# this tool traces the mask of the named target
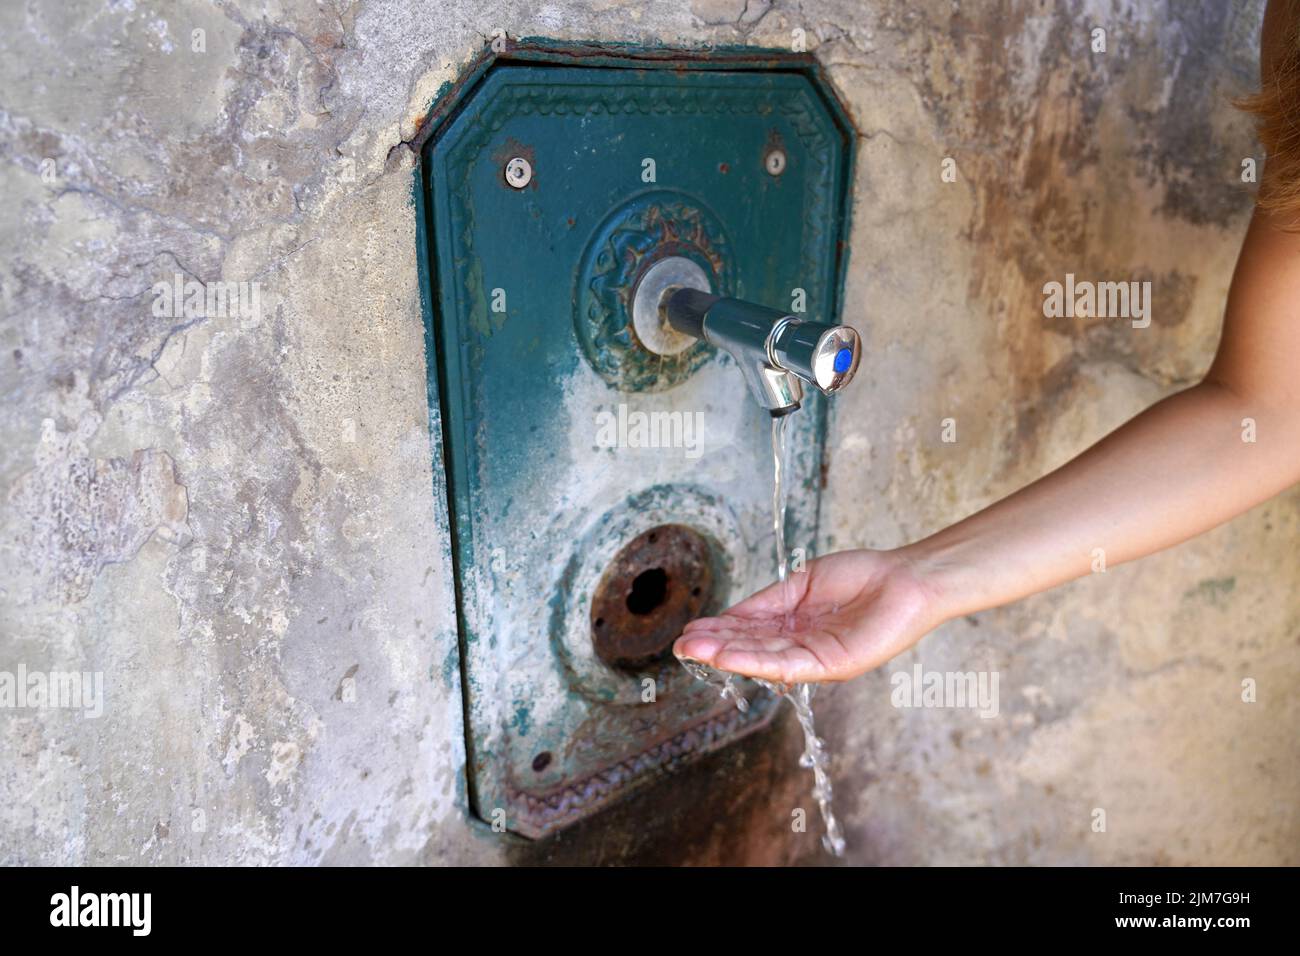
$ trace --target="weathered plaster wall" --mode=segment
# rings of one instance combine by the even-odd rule
[[[460,704],[446,541],[430,459],[408,147],[434,95],[499,27],[515,36],[783,46],[802,27],[862,132],[847,307],[871,345],[858,385],[838,401],[829,509],[838,545],[894,546],[958,518],[1056,465],[1155,398],[1194,381],[1207,365],[1252,189],[1240,181],[1241,159],[1259,155],[1248,124],[1226,101],[1252,84],[1261,4],[1203,2],[749,2],[150,3],[7,3],[0,11],[0,390],[1,669],[103,671],[107,704],[99,720],[57,710],[0,711],[0,862],[266,863],[818,861],[816,836],[789,833],[790,807],[811,804],[788,720],[547,844],[503,841],[466,820]],[[1297,504],[1293,490],[1199,541],[1026,602],[949,625],[893,666],[819,698],[854,862],[1299,863]],[[1041,318],[1041,286],[1065,276],[1151,279],[1155,289],[1153,325]],[[891,707],[889,674],[920,660],[928,670],[998,669],[1003,715]],[[175,275],[260,283],[260,315],[171,320],[152,315],[152,284]],[[1108,29],[1107,53],[1090,53],[1088,30]],[[1240,702],[1242,678],[1258,680],[1258,703]],[[941,420],[956,418],[958,442],[940,442]],[[1107,833],[1091,832],[1092,808],[1107,809]],[[957,182],[940,180],[943,158],[957,160]]]

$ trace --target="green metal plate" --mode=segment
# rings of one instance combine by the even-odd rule
[[[768,417],[750,400],[737,367],[701,343],[673,357],[649,353],[632,330],[626,299],[638,272],[667,252],[695,259],[722,293],[790,309],[793,290],[802,289],[810,319],[837,320],[851,142],[837,109],[805,67],[748,69],[738,60],[724,70],[653,67],[614,58],[593,66],[498,62],[460,90],[421,156],[422,224],[429,298],[431,395],[439,404],[457,573],[471,794],[477,814],[527,836],[538,837],[594,811],[635,787],[763,724],[775,703],[755,687],[747,714],[689,677],[669,656],[636,669],[609,666],[593,650],[592,596],[623,545],[661,524],[684,525],[706,541],[714,589],[704,610],[718,610],[774,576]],[[788,527],[793,546],[815,549],[826,409],[813,397],[791,424],[793,488]],[[508,184],[503,169],[512,157],[526,158],[533,175],[523,190]],[[778,176],[766,164],[773,149],[786,157]]]

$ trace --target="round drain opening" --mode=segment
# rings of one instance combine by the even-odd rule
[[[591,604],[592,641],[597,655],[605,664],[625,670],[642,668],[665,656],[687,622],[703,614],[713,596],[714,580],[712,556],[708,542],[701,534],[683,525],[667,524],[643,532],[623,547],[603,573]]]
[[[632,586],[626,601],[627,607],[630,612],[637,615],[650,615],[665,602],[668,594],[669,580],[666,572],[661,568],[652,568],[638,574],[632,581]]]

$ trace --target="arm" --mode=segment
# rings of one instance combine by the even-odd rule
[[[1107,564],[1122,563],[1174,545],[1226,521],[1300,479],[1300,236],[1281,227],[1268,212],[1257,211],[1244,240],[1228,298],[1223,334],[1216,360],[1201,384],[1156,404],[1059,470],[1001,502],[899,553],[935,586],[947,617],[1010,602],[1090,572],[1094,549],[1103,549]],[[1261,90],[1290,90],[1295,68],[1296,29],[1294,4],[1269,2],[1261,34]],[[1278,153],[1265,176],[1266,185],[1280,185],[1295,176],[1293,144],[1270,132],[1265,109],[1265,138]],[[1256,444],[1243,441],[1244,419],[1255,422]]]
[[[996,505],[901,552],[942,593],[948,617],[1006,603],[1089,573],[1095,548],[1102,548],[1108,565],[1133,560],[1183,541],[1228,520],[1300,479],[1300,314],[1300,238],[1258,210],[1244,240],[1230,291],[1219,353],[1203,382],[1157,404],[1059,470]],[[1269,2],[1261,34],[1261,89],[1272,90],[1292,64],[1287,52],[1295,42],[1292,4]],[[1257,443],[1244,442],[1245,418],[1254,421]],[[1288,153],[1282,171],[1290,178],[1293,159]]]
[[[675,646],[675,653],[730,671],[787,682],[845,680],[874,668],[907,649],[945,620],[1019,599],[1091,572],[1096,547],[1110,566],[1166,548],[1212,528],[1300,480],[1300,239],[1257,210],[1244,241],[1228,299],[1223,334],[1216,359],[1202,383],[1159,402],[1056,471],[986,509],[922,541],[891,552],[845,551],[811,561],[805,573],[791,575],[788,597],[778,585],[770,586],[718,617],[692,621]],[[1253,419],[1256,441],[1243,441],[1243,419]]]
[[[1103,549],[1107,566],[1122,563],[1182,542],[1237,515],[1300,480],[1300,236],[1279,230],[1258,213],[1247,232],[1229,296],[1222,342],[1212,368],[1201,383],[1156,404],[1053,473],[967,519],[899,552],[936,591],[945,618],[1007,603],[1091,572],[1094,549]],[[1256,442],[1243,441],[1245,419],[1253,420]]]

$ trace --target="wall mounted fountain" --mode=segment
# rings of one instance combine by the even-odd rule
[[[679,323],[637,317],[636,297],[667,303],[678,288],[763,303],[795,323],[836,323],[844,267],[853,132],[810,57],[761,51],[677,51],[522,44],[503,56],[486,56],[436,103],[420,144],[417,198],[435,461],[446,473],[457,588],[470,798],[478,816],[534,838],[578,820],[633,789],[765,724],[777,701],[758,689],[745,713],[681,670],[668,649],[688,619],[718,610],[772,578],[770,415],[754,401],[729,351]],[[789,541],[814,552],[825,461],[826,403],[814,388],[791,423]],[[848,359],[838,339],[821,357],[837,375],[857,361],[856,336]]]

